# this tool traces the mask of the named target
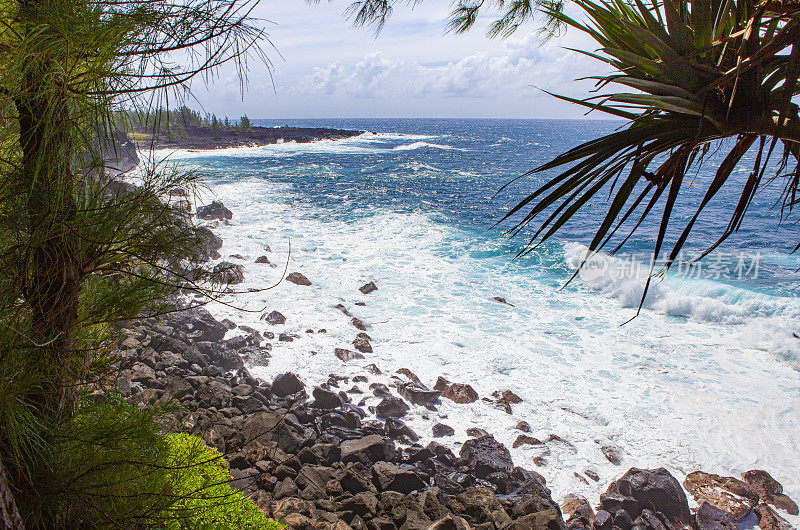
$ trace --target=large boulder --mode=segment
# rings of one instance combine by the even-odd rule
[[[315,399],[315,406],[322,409],[336,409],[342,405],[342,401],[338,394],[335,393],[320,387],[315,387],[312,392],[312,394]]]
[[[509,450],[491,435],[486,435],[481,437],[467,440],[462,446],[460,452],[460,456],[466,460],[469,467],[478,478],[484,478],[493,473],[499,472],[510,474],[514,466]]]
[[[447,436],[451,436],[455,434],[454,428],[445,424],[441,423],[435,423],[432,428],[432,436],[435,438]]]
[[[304,439],[288,426],[283,415],[279,412],[263,411],[234,417],[231,423],[233,438],[229,441],[230,449],[239,450],[268,445],[267,442],[274,441],[282,451],[293,454],[297,453],[304,444]]]
[[[195,229],[194,236],[196,241],[191,252],[190,259],[202,262],[221,257],[218,251],[223,246],[223,240],[206,227],[199,227]]]
[[[194,341],[204,341],[217,342],[223,339],[227,331],[227,327],[215,319],[208,311],[199,307],[183,311],[176,312],[169,315],[166,320],[167,324],[184,333]]]
[[[782,485],[767,472],[763,470],[751,470],[744,473],[743,478],[752,488],[761,499],[764,502],[785,510],[792,515],[798,515],[798,506],[794,501],[784,494]]]
[[[208,359],[209,364],[219,367],[223,371],[228,371],[240,369],[245,365],[240,355],[234,350],[223,347],[220,343],[208,341],[197,341],[194,346]]]
[[[378,502],[378,500],[374,494],[370,492],[361,492],[345,500],[342,504],[343,509],[353,512],[359,516],[370,518],[375,515]]]
[[[380,491],[396,491],[405,494],[424,488],[425,483],[413,469],[413,468],[397,465],[390,462],[381,461],[375,463],[372,467],[372,481],[375,487]]]
[[[377,405],[375,410],[378,417],[385,418],[398,418],[403,416],[409,411],[409,406],[400,398],[394,396],[390,396],[385,398]]]
[[[536,473],[516,467],[512,474],[509,486],[521,481],[525,481],[509,494],[498,497],[506,505],[510,515],[517,521],[526,521],[530,522],[531,516],[537,516],[538,526],[533,527],[551,530],[563,530],[566,526],[559,507],[552,499],[550,490],[545,486],[544,478]]]
[[[457,403],[462,404],[471,403],[477,401],[479,396],[475,390],[468,384],[452,383],[447,386],[442,393],[442,397],[449,399]]]
[[[223,261],[214,266],[211,276],[212,281],[221,284],[238,284],[244,281],[244,267],[227,261]]]
[[[374,352],[369,341],[363,337],[356,337],[353,341],[353,346],[361,352],[368,353]]]
[[[297,377],[297,375],[291,372],[288,372],[277,375],[273,381],[271,388],[272,393],[280,397],[294,394],[304,389],[305,387],[304,383]]]
[[[286,280],[293,283],[297,285],[306,286],[310,286],[311,284],[307,277],[302,274],[298,272],[292,272],[286,276]]]
[[[384,424],[384,432],[390,437],[394,439],[401,438],[406,438],[414,443],[420,439],[416,432],[407,425],[401,420],[391,417],[386,417]]]
[[[277,325],[286,323],[286,317],[281,313],[277,311],[273,311],[261,318],[271,325]]]
[[[754,510],[755,514],[757,515],[759,528],[763,530],[789,530],[794,528],[791,524],[775,512],[770,506],[765,503],[760,503]]]
[[[698,510],[696,514],[696,528],[699,530],[738,530],[739,527],[737,522],[731,514],[715,507],[707,502],[703,502]]]
[[[370,468],[361,461],[353,461],[346,465],[344,472],[340,480],[340,484],[343,490],[352,494],[357,494],[366,491],[376,491],[372,484]]]
[[[696,471],[688,474],[683,484],[686,490],[690,492],[699,505],[707,503],[715,508],[731,514],[736,521],[743,519],[759,502],[759,495],[747,483],[732,477],[725,477],[700,471]]]
[[[655,512],[661,512],[672,524],[690,524],[693,519],[690,512],[686,496],[679,482],[664,468],[649,470],[632,467],[619,479],[611,484],[601,498],[601,506],[607,511],[613,513],[622,508],[633,520],[640,516],[642,509],[647,508]]]
[[[207,220],[227,220],[231,219],[233,215],[231,211],[224,206],[222,202],[218,201],[212,201],[212,203],[208,205],[198,207],[196,216],[200,219]]]
[[[374,282],[371,281],[359,288],[360,292],[363,294],[368,294],[378,289]]]
[[[479,524],[487,521],[491,521],[496,514],[503,513],[505,521],[510,521],[510,518],[498,500],[493,492],[486,488],[482,487],[473,486],[458,494],[455,499],[451,504],[452,508],[459,513],[468,515],[472,522]]]
[[[438,401],[441,394],[439,391],[429,390],[420,386],[415,383],[407,383],[398,386],[398,392],[404,397],[411,402],[418,405],[427,406],[432,405]]]
[[[576,519],[583,519],[587,526],[590,526],[594,519],[594,511],[586,498],[573,494],[569,494],[564,497],[561,504],[562,513],[567,519],[569,523]]]
[[[351,360],[364,359],[364,355],[360,353],[354,352],[344,348],[334,348],[334,352],[337,357],[344,362],[347,362]]]
[[[391,461],[395,456],[395,449],[393,441],[383,436],[377,435],[371,435],[357,439],[345,441],[340,445],[342,463],[355,462],[360,462],[370,466],[376,462],[381,461]]]

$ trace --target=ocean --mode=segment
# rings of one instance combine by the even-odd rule
[[[296,335],[292,342],[273,341],[272,358],[268,367],[250,367],[254,374],[269,380],[280,372],[294,371],[311,384],[323,383],[331,375],[365,375],[364,365],[374,363],[384,372],[369,381],[389,383],[396,369],[407,367],[431,387],[439,376],[472,385],[482,397],[508,388],[524,400],[509,414],[482,400],[467,405],[443,401],[437,412],[414,410],[405,421],[427,441],[437,420],[457,429],[455,436],[438,440],[457,450],[469,427],[484,428],[509,447],[520,433],[516,423],[526,420],[534,437],[551,442],[512,449],[515,463],[542,472],[557,499],[574,491],[592,500],[629,467],[666,467],[680,479],[695,469],[731,476],[757,467],[769,471],[796,501],[800,496],[800,351],[799,258],[791,252],[800,239],[800,226],[779,222],[774,205],[780,190],[777,182],[756,197],[739,232],[699,265],[682,264],[655,281],[639,315],[635,319],[660,211],[615,257],[606,256],[566,285],[585,254],[586,246],[604,214],[604,202],[593,202],[543,246],[519,258],[531,231],[512,237],[496,222],[507,210],[548,178],[546,174],[523,178],[497,194],[502,185],[569,148],[617,128],[619,123],[604,121],[526,120],[335,119],[329,120],[254,120],[255,125],[325,127],[365,130],[366,134],[346,140],[168,153],[172,161],[203,170],[206,188],[200,202],[219,199],[235,213],[231,222],[214,230],[224,241],[221,258],[245,265],[245,281],[238,290],[274,288],[228,296],[207,306],[217,316],[259,329]],[[685,258],[706,248],[725,227],[737,189],[733,186],[722,191],[695,227]],[[704,169],[692,174],[669,237],[693,214],[715,170],[713,156]],[[351,348],[357,331],[335,305],[340,303],[366,324],[374,352],[344,364],[332,353],[335,347]],[[284,270],[301,272],[313,282],[309,288],[279,281]],[[275,309],[287,316],[286,325],[270,327],[259,317]],[[357,287],[374,280],[379,290],[364,296]],[[619,466],[604,457],[603,447],[619,454]],[[741,183],[750,170],[743,167],[732,179]],[[254,263],[264,253],[277,267]]]

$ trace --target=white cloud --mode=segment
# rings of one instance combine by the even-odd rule
[[[487,39],[480,29],[461,35],[443,35],[443,22],[449,9],[446,4],[422,3],[414,10],[398,9],[377,39],[371,31],[354,29],[340,15],[348,0],[310,6],[300,0],[273,0],[259,5],[256,16],[276,21],[277,25],[267,25],[271,41],[277,47],[270,54],[273,64],[272,76],[261,66],[250,72],[248,87],[243,102],[238,90],[238,81],[230,68],[224,68],[208,90],[197,84],[197,95],[206,110],[220,115],[262,117],[576,117],[582,114],[581,108],[557,100],[535,89],[531,85],[575,97],[585,97],[592,86],[586,82],[574,83],[574,79],[602,71],[603,67],[585,56],[564,50],[561,46],[590,50],[596,46],[575,30],[545,45],[532,34],[515,36],[509,40]]]
[[[531,85],[547,89],[557,89],[572,82],[577,65],[587,62],[579,55],[549,44],[544,46],[532,33],[524,37],[505,41],[499,53],[491,54],[485,51],[477,51],[460,59],[440,64],[424,64],[412,59],[390,57],[380,51],[367,54],[359,60],[348,64],[338,61],[314,68],[293,91],[301,94],[369,98],[406,97],[420,98],[433,97],[454,97],[487,98],[529,96],[534,90]]]

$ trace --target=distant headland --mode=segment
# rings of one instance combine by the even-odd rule
[[[169,132],[162,130],[156,135],[135,134],[137,142],[140,147],[149,143],[156,149],[168,148],[191,149],[213,149],[243,146],[257,146],[288,142],[305,143],[323,140],[337,140],[349,138],[361,135],[365,131],[360,131],[326,128],[308,128],[284,126],[280,127],[265,127],[253,126],[244,130],[237,128],[217,128],[190,126],[183,129]]]

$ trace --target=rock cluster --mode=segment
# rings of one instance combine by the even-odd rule
[[[128,338],[119,345],[121,369],[116,384],[131,403],[143,406],[156,403],[171,404],[175,410],[165,422],[166,429],[193,432],[224,454],[234,480],[233,485],[251,496],[264,512],[287,523],[292,528],[338,529],[511,528],[566,528],[559,509],[540,474],[515,466],[507,449],[489,434],[466,442],[458,455],[434,441],[424,445],[409,442],[417,436],[399,419],[409,407],[399,396],[386,397],[377,407],[377,414],[386,421],[370,420],[366,411],[351,402],[349,395],[330,384],[310,389],[293,373],[280,374],[270,383],[255,379],[242,365],[240,356],[245,350],[262,348],[257,331],[247,338],[223,339],[227,327],[199,308],[161,323],[151,319],[127,325]],[[347,383],[347,377],[331,378],[332,383]]]
[[[678,481],[665,469],[640,469],[634,467],[610,485],[600,498],[600,504],[595,513],[586,500],[573,496],[567,496],[562,504],[568,528],[572,530],[588,529],[605,530],[669,530],[675,528],[694,528],[698,530],[734,530],[755,525],[765,530],[785,530],[792,526],[767,504],[774,501],[774,493],[757,492],[759,486],[751,486],[744,481],[698,471],[688,474],[683,486],[693,495],[700,506],[694,513],[690,510],[685,492]],[[782,496],[782,487],[765,471],[755,470],[745,473],[745,481],[750,477],[755,484],[769,484],[768,490]],[[796,514],[797,507],[790,499],[781,497],[776,506],[785,507],[788,513]]]
[[[288,320],[277,310],[262,315],[269,328],[261,331],[216,319],[203,308],[191,308],[164,317],[124,323],[125,340],[119,342],[119,366],[114,383],[130,403],[143,407],[155,404],[169,405],[170,415],[164,419],[165,430],[195,433],[223,454],[232,472],[233,486],[247,493],[266,514],[299,529],[429,529],[666,530],[685,527],[707,530],[736,529],[749,522],[770,530],[791,528],[774,507],[796,516],[799,508],[772,476],[761,470],[747,471],[742,480],[698,471],[689,474],[683,484],[700,507],[692,512],[682,486],[666,469],[630,469],[603,493],[595,510],[583,497],[565,496],[561,509],[553,500],[543,475],[515,465],[508,448],[483,429],[471,427],[457,455],[438,442],[420,443],[420,436],[402,421],[413,405],[435,410],[443,398],[458,404],[474,403],[481,398],[472,386],[439,378],[431,390],[408,368],[399,369],[389,385],[373,382],[367,391],[381,400],[367,409],[360,383],[369,383],[366,374],[347,377],[331,374],[328,382],[310,389],[295,373],[281,373],[269,383],[252,377],[244,364],[267,366],[276,333],[268,330]],[[335,305],[358,331],[352,343],[354,350],[334,348],[334,355],[346,363],[373,352],[366,324],[340,304]],[[243,266],[222,261],[214,267],[212,278],[221,283],[234,284],[243,281]],[[207,228],[200,228],[203,242],[198,252],[205,259],[218,259],[222,241]],[[521,398],[508,389],[482,398],[510,414]],[[552,434],[545,441],[520,433],[512,446],[570,443]],[[198,209],[203,218],[230,219],[232,215],[220,202]],[[432,426],[433,438],[453,436],[456,430],[441,422]],[[622,462],[617,448],[602,445],[602,453],[615,466]],[[302,273],[292,272],[285,279],[301,287],[312,284]],[[378,289],[373,281],[358,289],[365,295]],[[277,332],[279,341],[292,342],[298,335]],[[524,434],[532,431],[528,422],[519,422],[516,428]],[[226,331],[237,328],[246,334],[225,339]],[[364,369],[375,376],[383,372],[373,363]],[[587,470],[585,475],[597,482],[600,476]],[[255,262],[270,264],[264,255]]]
[[[351,400],[359,392],[338,390],[351,379],[332,374],[327,383],[310,389],[295,373],[280,374],[270,383],[256,379],[245,369],[243,361],[267,365],[271,346],[260,332],[231,322],[218,322],[204,309],[196,308],[172,314],[162,320],[148,319],[127,324],[127,338],[119,344],[120,368],[116,384],[128,401],[136,405],[170,404],[174,412],[164,421],[166,429],[195,433],[224,454],[237,488],[249,494],[265,513],[288,524],[290,528],[319,529],[410,529],[425,528],[655,530],[689,527],[701,530],[737,529],[741,521],[752,521],[763,529],[779,530],[791,528],[773,507],[795,514],[798,508],[769,473],[757,470],[746,472],[742,480],[697,471],[688,475],[683,485],[701,507],[692,513],[682,486],[666,469],[631,469],[608,487],[596,509],[580,497],[566,496],[561,509],[553,500],[541,474],[515,465],[508,448],[482,429],[473,428],[457,454],[437,442],[419,443],[420,437],[402,421],[412,404],[434,408],[444,393],[478,399],[471,387],[439,379],[435,389],[428,389],[410,369],[399,369],[395,395],[382,383],[371,383],[370,390],[382,400],[368,411]],[[545,442],[523,433],[514,444],[542,444],[559,439],[551,435]],[[492,402],[517,403],[512,392],[493,393]],[[440,423],[433,427],[434,437],[453,435],[455,429]],[[250,334],[224,339],[227,329],[236,328]],[[362,354],[341,350],[340,358],[349,359]],[[267,320],[277,322],[286,320],[277,310]],[[352,383],[367,383],[367,376],[353,376]],[[375,365],[369,372],[381,373]]]

